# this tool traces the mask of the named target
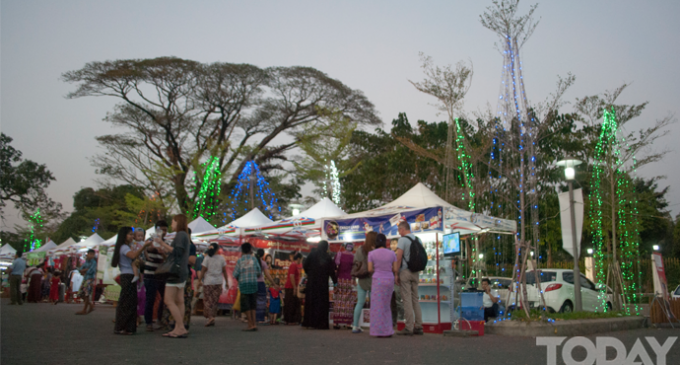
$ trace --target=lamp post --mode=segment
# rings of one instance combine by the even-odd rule
[[[564,167],[565,177],[568,183],[569,193],[569,200],[571,224],[572,246],[574,265],[573,269],[574,293],[575,296],[574,311],[578,312],[582,311],[581,287],[580,282],[579,256],[580,254],[577,242],[574,204],[573,187],[572,181],[575,179],[575,172],[574,167],[580,165],[581,161],[571,158],[566,158],[556,163],[560,166]]]

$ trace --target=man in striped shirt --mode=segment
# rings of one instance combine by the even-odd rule
[[[144,283],[146,291],[146,299],[144,316],[145,318],[147,332],[154,332],[153,321],[154,306],[157,293],[159,293],[161,298],[157,312],[159,321],[163,311],[163,300],[164,296],[165,282],[155,277],[155,270],[164,262],[166,255],[164,251],[152,245],[147,247],[145,252],[144,277]],[[155,226],[155,233],[163,240],[167,234],[168,226],[166,220],[159,220]]]

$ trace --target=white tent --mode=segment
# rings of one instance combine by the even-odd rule
[[[442,199],[423,184],[418,182],[417,184],[401,196],[389,203],[382,206],[381,208],[396,207],[403,207],[416,208],[440,206],[445,207],[457,208],[451,204]]]
[[[50,240],[45,244],[43,245],[39,248],[33,251],[34,252],[46,252],[57,247],[56,243],[55,243],[51,240]]]
[[[60,244],[55,248],[48,251],[48,253],[52,254],[54,253],[58,253],[62,254],[67,252],[68,248],[77,243],[70,237],[67,240]]]
[[[114,246],[116,243],[118,235],[117,234],[112,237],[106,240],[99,245],[111,246]]]
[[[219,228],[226,230],[236,228],[246,228],[260,226],[270,224],[274,222],[264,215],[258,208],[255,208],[249,212],[241,217],[222,227]]]
[[[207,232],[216,230],[216,228],[206,221],[203,217],[200,216],[188,224],[188,226],[192,231],[192,235],[196,235]]]
[[[265,225],[245,229],[245,233],[248,234],[257,232],[273,234],[284,234],[288,233],[307,234],[314,230],[318,231],[321,226],[321,218],[326,218],[342,216],[347,214],[327,197],[324,198],[308,209],[292,217],[284,219]],[[312,235],[319,235],[317,233]]]
[[[343,216],[339,217],[324,217],[323,221],[330,221],[334,219],[341,220],[355,220],[389,216],[398,217],[397,215],[418,209],[442,207],[444,211],[443,213],[444,227],[448,230],[461,232],[461,234],[467,234],[485,232],[489,231],[507,234],[516,232],[516,221],[496,218],[477,213],[464,210],[454,206],[442,199],[424,185],[419,183],[394,201],[375,209]],[[323,237],[327,238],[324,232]]]
[[[239,235],[243,233],[243,229],[248,228],[268,225],[274,223],[274,222],[264,215],[258,208],[255,208],[241,217],[224,226],[197,234],[192,234],[192,237],[198,240],[205,240],[215,238],[222,234],[233,235]]]
[[[104,239],[95,232],[94,234],[89,237],[84,241],[79,242],[74,245],[75,248],[79,250],[84,249],[91,249],[97,246],[106,240],[104,240]]]
[[[16,249],[14,249],[11,245],[7,244],[6,244],[0,248],[0,258],[5,259],[14,259],[16,254]]]

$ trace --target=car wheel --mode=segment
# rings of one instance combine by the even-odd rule
[[[612,311],[613,307],[611,302],[607,302],[607,309],[608,311]]]
[[[548,314],[549,313],[555,313],[555,310],[551,307],[547,307]]]
[[[560,313],[569,313],[573,312],[573,305],[571,301],[567,300],[568,301],[565,301],[560,310]]]

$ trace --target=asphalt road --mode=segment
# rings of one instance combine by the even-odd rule
[[[218,318],[216,327],[204,328],[204,317],[193,316],[189,339],[169,339],[161,337],[161,332],[145,333],[143,326],[135,336],[113,336],[114,308],[99,304],[94,312],[86,316],[73,315],[81,306],[64,304],[54,306],[46,304],[27,304],[10,306],[7,299],[2,299],[0,306],[1,324],[0,360],[3,365],[26,364],[56,365],[163,364],[191,364],[195,365],[224,364],[410,364],[548,364],[546,347],[538,347],[533,337],[509,337],[489,335],[470,338],[453,338],[427,334],[413,337],[373,338],[366,333],[356,334],[340,330],[316,331],[286,326],[264,326],[257,332],[241,332],[244,324],[226,317]],[[606,333],[596,336],[612,336],[621,340],[629,352],[638,338],[654,336],[662,345],[669,336],[680,336],[680,329],[645,329],[634,331]],[[680,341],[676,341],[667,356],[667,364],[680,364]],[[585,356],[585,350],[579,347],[573,351],[574,359],[581,361]],[[656,358],[646,341],[645,347],[656,365]],[[559,354],[557,364],[563,363]]]

